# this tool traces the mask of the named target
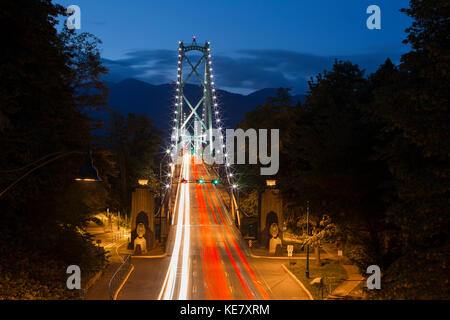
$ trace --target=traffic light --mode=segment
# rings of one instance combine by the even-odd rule
[[[219,185],[219,180],[218,179],[214,179],[213,181],[212,179],[213,184],[217,185],[218,183]]]
[[[197,183],[203,184],[204,182],[204,180],[202,179],[197,179]]]

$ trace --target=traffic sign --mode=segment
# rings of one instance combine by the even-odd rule
[[[287,250],[289,258],[290,257],[292,257],[293,253],[293,245],[287,245]]]

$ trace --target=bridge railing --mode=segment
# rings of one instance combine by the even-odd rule
[[[154,216],[155,221],[155,225],[159,225],[159,228],[156,235],[160,241],[161,240],[162,231],[162,214],[163,208],[166,204],[166,202],[170,200],[169,190],[167,188],[161,195],[160,201],[158,205],[159,205]],[[159,222],[158,220],[159,217]]]
[[[109,295],[111,300],[115,300],[119,291],[123,285],[123,283],[130,271],[133,267],[131,263],[131,255],[127,255],[123,262],[120,266],[116,271],[110,280],[109,285]]]

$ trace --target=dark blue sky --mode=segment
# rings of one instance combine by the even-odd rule
[[[330,68],[335,58],[348,59],[370,72],[375,70],[388,56],[397,64],[401,54],[410,49],[401,43],[406,36],[405,30],[412,21],[398,9],[409,6],[407,0],[252,0],[193,0],[189,1],[161,0],[82,0],[72,1],[60,0],[56,2],[65,6],[76,4],[81,8],[81,31],[93,33],[103,41],[102,55],[110,72],[107,79],[113,81],[132,77],[156,84],[172,81],[176,79],[176,56],[178,40],[190,41],[195,34],[199,42],[211,41],[216,86],[236,92],[246,93],[267,87],[289,86],[296,93],[306,92],[309,77]],[[366,8],[373,3],[381,8],[381,30],[368,30],[366,26]]]

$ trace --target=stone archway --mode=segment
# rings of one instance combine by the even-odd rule
[[[279,236],[282,240],[283,216],[283,204],[281,195],[279,190],[268,189],[261,193],[259,204],[259,211],[260,237],[259,241],[261,246],[268,248],[269,246],[269,242],[271,237],[269,233],[270,225],[277,222],[279,230]]]
[[[138,188],[132,193],[131,220],[131,240],[129,245],[129,249],[134,249],[135,240],[138,236],[137,229],[140,224],[143,224],[145,228],[145,232],[143,236],[139,241],[143,241],[142,238],[146,239],[145,240],[146,248],[149,249],[153,248],[155,243],[154,230],[154,196],[149,189],[145,188]],[[141,232],[142,230],[142,225],[141,226]]]
[[[147,213],[146,213],[143,211],[142,211],[138,213],[136,219],[135,224],[138,225],[139,223],[143,223],[148,230],[149,226],[149,221]]]
[[[145,227],[145,232],[140,241],[141,241],[143,237],[145,240],[145,247],[148,248],[152,248],[154,244],[154,233],[151,229],[149,223],[149,218],[147,213],[143,211],[140,211],[137,215],[135,220],[133,224],[135,226],[134,227],[131,231],[131,247],[133,250],[135,246],[134,246],[136,238],[139,237],[138,232],[139,225],[141,224]]]
[[[280,227],[278,219],[278,215],[273,211],[269,211],[266,216],[265,227],[263,231],[263,243],[265,248],[269,248],[269,243],[272,236],[270,234],[270,226],[274,223],[275,223]]]
[[[275,212],[271,211],[267,214],[266,219],[266,224],[265,224],[267,228],[271,228],[269,227],[274,223],[278,224],[278,216]]]

